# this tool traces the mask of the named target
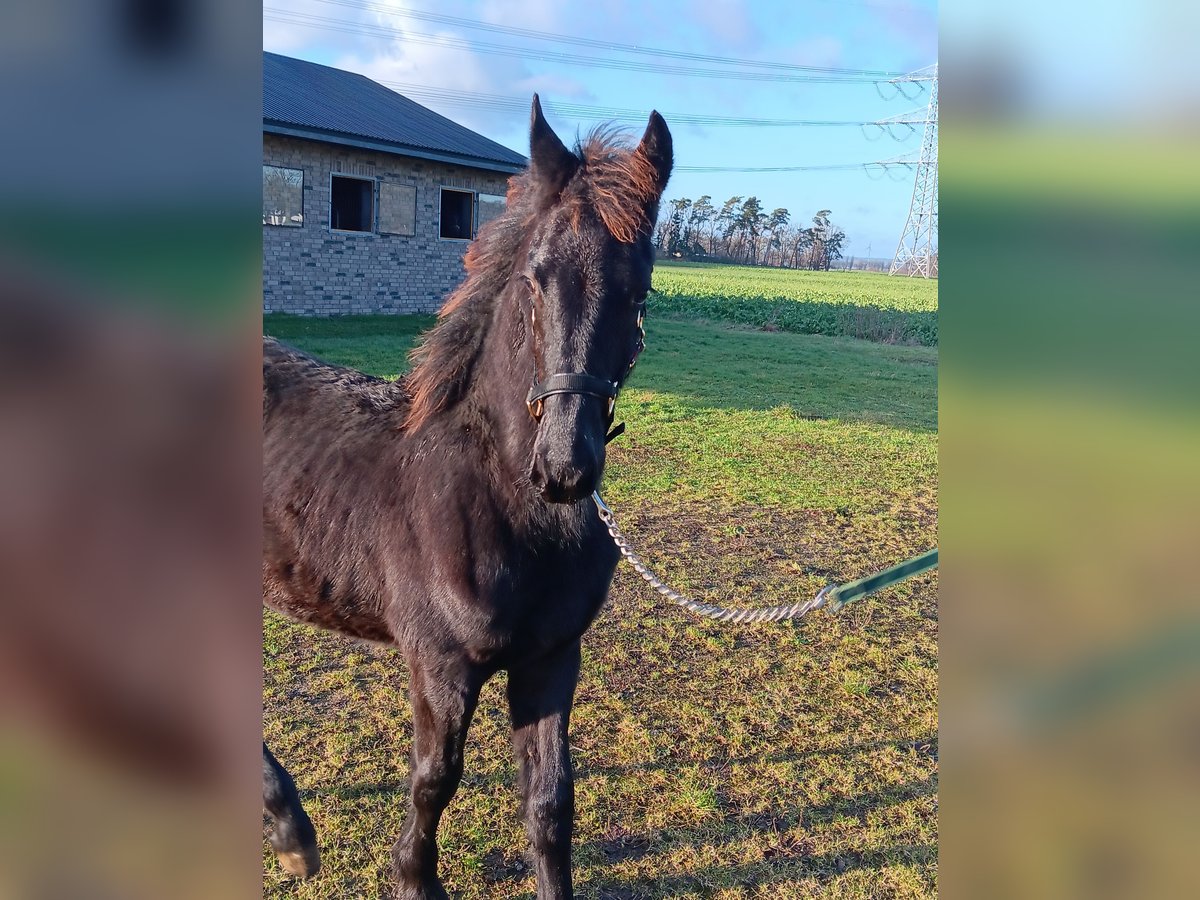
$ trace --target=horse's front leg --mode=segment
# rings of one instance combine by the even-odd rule
[[[410,664],[414,733],[412,753],[410,806],[404,828],[392,851],[393,873],[397,883],[396,897],[402,900],[441,900],[448,897],[437,875],[438,856],[436,834],[441,816],[458,787],[463,772],[463,747],[483,679],[465,663],[454,660],[412,660]]]
[[[518,765],[523,815],[534,853],[538,900],[568,900],[573,897],[571,866],[571,845],[574,810],[574,786],[568,739],[569,716],[580,668],[580,645],[577,641],[552,658],[509,672],[508,692],[513,728],[513,743]]]

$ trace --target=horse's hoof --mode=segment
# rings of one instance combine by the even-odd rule
[[[278,862],[284,871],[293,876],[306,879],[316,874],[320,865],[319,851],[315,844],[299,850],[277,853]]]

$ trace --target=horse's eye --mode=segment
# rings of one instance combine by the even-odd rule
[[[525,271],[520,276],[528,288],[535,297],[540,297],[542,293],[542,288],[541,284],[533,271]]]

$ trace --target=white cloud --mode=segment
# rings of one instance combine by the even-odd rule
[[[363,26],[361,33],[264,20],[264,49],[298,56],[317,57],[337,67],[364,75],[404,94],[404,85],[445,88],[465,92],[523,97],[539,92],[546,99],[592,99],[582,81],[562,74],[532,72],[523,57],[477,51],[453,46],[451,38],[513,45],[520,39],[443,26],[401,16],[385,10],[334,6],[313,0],[296,0],[288,5],[288,11],[337,19],[350,27]],[[415,95],[417,102],[518,149],[523,149],[526,118],[511,109],[443,103]],[[474,14],[480,20],[553,31],[570,31],[569,24],[557,21],[563,5],[555,0],[533,0],[516,7],[492,0]],[[398,10],[418,7],[406,0],[377,0],[372,4]]]
[[[572,22],[563,14],[570,10],[574,15],[574,10],[571,5],[560,0],[523,0],[519,3],[514,3],[510,0],[487,0],[482,3],[477,11],[478,18],[483,22],[527,28],[540,31],[556,33],[573,33]]]
[[[330,29],[274,20],[270,18],[273,9],[282,11],[288,15],[296,14],[321,16],[327,18],[336,18],[351,24],[365,22],[365,11],[321,3],[316,0],[289,0],[282,2],[276,0],[264,5],[263,32],[263,50],[286,54],[296,54],[315,47],[336,49],[355,45],[365,39],[361,36]]]

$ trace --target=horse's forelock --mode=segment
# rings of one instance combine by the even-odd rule
[[[648,233],[651,227],[650,212],[658,198],[657,176],[652,163],[646,156],[629,146],[629,136],[619,129],[603,126],[592,131],[580,143],[576,151],[583,163],[563,201],[571,207],[572,221],[578,225],[584,207],[592,208],[612,237],[624,243],[633,243],[643,231]]]

